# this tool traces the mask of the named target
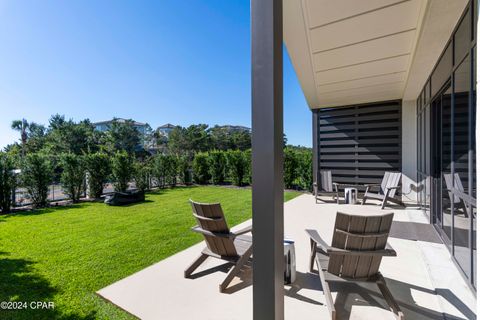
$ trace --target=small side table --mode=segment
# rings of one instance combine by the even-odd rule
[[[296,265],[295,250],[294,241],[290,239],[284,239],[284,257],[285,261],[284,280],[284,284],[290,284],[294,282],[295,282],[296,276]]]
[[[349,187],[350,188],[345,188],[345,204],[356,204],[357,202],[358,192],[357,188]]]

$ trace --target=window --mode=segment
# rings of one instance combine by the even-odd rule
[[[455,51],[454,53],[455,65],[457,65],[463,60],[465,56],[468,52],[470,48],[471,42],[471,38],[470,34],[471,26],[470,17],[471,19],[470,10],[468,10],[462,19],[458,28],[455,33],[454,40]]]
[[[446,50],[441,57],[439,62],[432,74],[431,78],[432,92],[438,92],[444,84],[448,79],[451,73],[452,65],[452,45],[451,41],[450,41]]]
[[[418,201],[421,208],[430,215],[432,221],[452,252],[453,257],[472,285],[476,287],[476,152],[475,130],[476,126],[476,26],[478,18],[477,1],[471,1],[460,19],[446,46],[417,100],[417,137],[418,141],[417,154]]]

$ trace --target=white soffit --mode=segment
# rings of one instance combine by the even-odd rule
[[[337,106],[383,100],[402,99],[404,91],[428,0],[336,0],[284,0],[284,41],[310,108]]]
[[[416,100],[442,52],[446,45],[455,27],[468,3],[468,0],[430,0],[428,3],[422,27],[411,66],[411,71],[407,79],[403,99],[406,100]]]

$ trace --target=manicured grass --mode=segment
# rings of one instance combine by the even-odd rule
[[[100,203],[83,203],[67,207],[50,208],[0,217],[0,301],[54,301],[56,307],[52,310],[42,310],[0,311],[0,319],[131,319],[132,317],[96,295],[96,291],[110,284],[201,241],[201,237],[188,230],[195,224],[187,199],[205,202],[221,202],[227,217],[228,224],[232,226],[251,218],[251,190],[209,186],[204,187],[179,187],[148,194],[146,203],[122,207],[110,207]],[[295,192],[285,192],[286,201],[300,195]]]

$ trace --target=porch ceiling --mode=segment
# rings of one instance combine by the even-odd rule
[[[425,13],[431,11],[432,6],[447,6],[450,12],[441,11],[434,17],[436,22],[444,20],[446,15],[453,17],[446,21],[446,28],[452,29],[466,1],[452,1],[436,1],[420,0],[344,0],[340,1],[322,0],[284,0],[284,41],[302,87],[310,108],[317,108],[398,99],[402,99],[409,80],[412,65],[417,64],[416,51],[417,45],[424,32],[423,28],[425,17],[432,19]],[[442,31],[443,36],[436,35],[434,50],[427,57],[434,62],[428,62],[421,76],[415,76],[415,82],[420,83],[426,79],[449,36],[449,32]],[[429,24],[427,31],[432,29]]]

